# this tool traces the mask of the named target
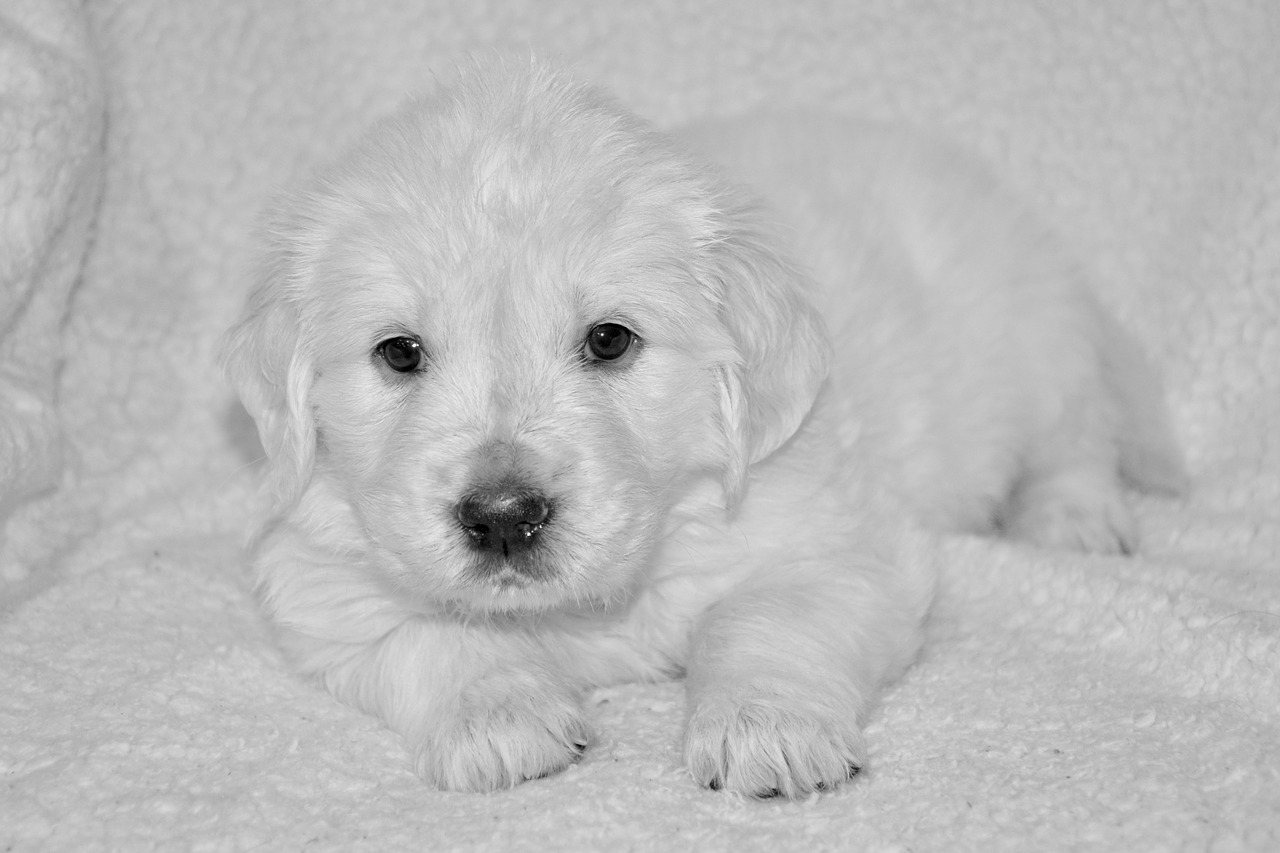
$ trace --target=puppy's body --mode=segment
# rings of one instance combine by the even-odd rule
[[[828,115],[707,123],[685,132],[685,139],[758,189],[780,216],[820,285],[815,295],[835,345],[830,380],[814,406],[818,418],[830,406],[836,433],[864,471],[931,528],[977,532],[999,529],[1042,545],[1104,552],[1127,551],[1137,540],[1116,472],[1139,488],[1175,493],[1185,486],[1179,451],[1168,427],[1158,378],[1123,331],[1101,310],[1087,284],[1085,273],[1026,207],[1001,187],[984,166],[964,153],[909,130]]]
[[[443,787],[480,791],[547,774],[573,762],[590,739],[579,698],[591,685],[688,673],[687,763],[699,782],[742,792],[798,794],[838,784],[863,764],[862,719],[879,687],[913,659],[933,585],[927,562],[907,553],[911,518],[938,529],[1003,530],[1041,543],[1112,552],[1130,547],[1134,534],[1118,481],[1121,468],[1147,487],[1174,485],[1181,473],[1158,399],[1146,370],[1049,241],[971,164],[892,132],[860,127],[703,128],[695,142],[759,174],[796,230],[798,252],[818,275],[804,273],[782,233],[736,185],[591,90],[549,72],[497,70],[473,75],[389,120],[277,212],[263,280],[229,343],[228,365],[270,455],[281,512],[263,534],[256,560],[267,605],[297,661],[343,699],[382,716],[414,749],[420,774]]]

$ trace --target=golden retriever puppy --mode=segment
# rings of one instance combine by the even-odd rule
[[[1119,553],[1135,543],[1119,477],[1145,487],[1177,487],[1182,473],[1153,377],[1050,241],[975,167],[953,153],[880,128],[795,120],[707,129],[679,143],[563,73],[536,65],[475,68],[388,118],[269,214],[261,273],[244,318],[229,334],[224,361],[265,446],[276,510],[256,541],[255,563],[265,604],[296,664],[343,700],[379,716],[404,737],[423,779],[442,788],[483,792],[554,773],[580,758],[592,739],[582,695],[602,683],[687,675],[685,762],[697,783],[751,795],[801,796],[848,780],[866,760],[862,726],[879,689],[915,657],[934,581],[914,529],[1000,531],[1046,545]],[[699,147],[761,173],[793,235],[734,181],[693,151]]]

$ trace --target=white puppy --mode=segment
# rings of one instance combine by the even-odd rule
[[[904,553],[907,518],[941,530],[1003,531],[1042,544],[1115,552],[1133,547],[1120,473],[1144,487],[1177,487],[1182,471],[1153,378],[1065,261],[1019,209],[964,159],[885,130],[776,123],[750,139],[741,127],[702,132],[699,142],[745,166],[767,160],[778,203],[800,225],[801,253],[737,185],[597,91],[536,66],[474,70],[375,126],[360,143],[273,210],[264,265],[245,318],[229,335],[225,362],[266,448],[278,509],[255,546],[262,595],[293,658],[343,700],[380,716],[407,740],[423,778],[446,789],[490,790],[559,771],[591,742],[583,692],[604,683],[688,674],[687,766],[699,783],[749,794],[797,796],[847,780],[866,758],[861,727],[879,688],[914,659],[934,580],[926,562]]]

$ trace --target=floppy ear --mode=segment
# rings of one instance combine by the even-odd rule
[[[737,349],[738,361],[722,366],[721,413],[728,451],[724,480],[731,504],[745,486],[747,467],[771,454],[795,433],[810,409],[829,368],[831,352],[828,336],[811,298],[812,285],[806,273],[791,261],[777,243],[775,231],[748,202],[722,205],[720,236],[713,245],[715,274],[721,286],[721,316]]]
[[[265,263],[241,321],[230,329],[224,338],[221,360],[223,370],[236,390],[244,406],[254,420],[270,466],[268,483],[274,495],[277,510],[283,511],[297,501],[310,478],[316,449],[316,429],[308,398],[313,372],[310,357],[303,351],[300,314],[291,273],[284,262]]]

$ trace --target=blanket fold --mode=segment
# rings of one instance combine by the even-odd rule
[[[0,13],[0,520],[23,499],[56,484],[61,464],[61,432],[55,399],[56,377],[65,353],[60,331],[70,294],[79,273],[100,191],[105,110],[99,72],[81,7],[75,2],[28,3],[12,4]]]

